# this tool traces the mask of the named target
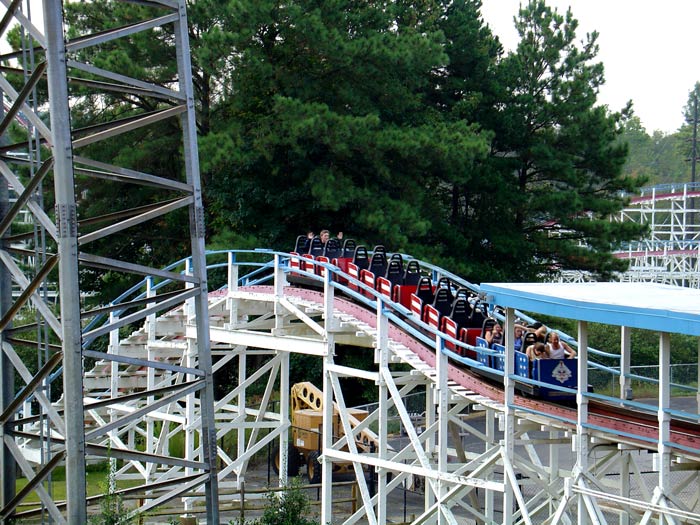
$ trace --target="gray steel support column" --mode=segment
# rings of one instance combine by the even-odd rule
[[[2,489],[0,493],[0,507],[2,507],[15,496],[15,463],[9,450],[4,444],[4,426],[0,426],[0,476],[2,476]],[[0,331],[0,414],[14,397],[14,373],[12,365],[2,349],[2,345],[4,341],[4,331]],[[10,275],[3,264],[0,264],[0,318],[9,310],[12,300],[12,285]],[[9,210],[9,188],[5,179],[0,177],[0,221],[5,217]],[[0,251],[5,249],[4,240],[0,238]],[[0,103],[0,118],[3,112],[3,107]],[[0,92],[0,99],[3,93]]]
[[[194,202],[189,208],[193,273],[199,284],[199,293],[195,297],[195,307],[197,327],[197,348],[199,369],[204,372],[205,387],[200,396],[202,450],[204,463],[209,467],[208,478],[205,488],[205,496],[207,512],[207,524],[219,524],[216,435],[214,407],[213,378],[209,326],[207,273],[206,268],[204,213],[201,188],[197,142],[195,110],[186,8],[186,0],[178,0],[179,21],[174,25],[180,90],[186,97],[187,111],[182,114],[181,121],[183,136],[187,182],[192,185]]]
[[[84,432],[82,351],[81,344],[80,293],[78,279],[78,238],[69,105],[68,98],[66,60],[62,13],[62,2],[58,0],[44,0],[43,6],[47,46],[46,52],[49,101],[50,123],[53,145],[56,224],[59,238],[58,245],[59,295],[60,299],[63,359],[63,378],[66,436],[66,476],[67,522],[73,524],[86,523],[85,437]]]

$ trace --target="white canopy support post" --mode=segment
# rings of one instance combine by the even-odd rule
[[[586,426],[588,422],[588,399],[587,395],[588,385],[588,337],[587,322],[583,321],[578,321],[578,333],[579,349],[577,365],[578,370],[577,401],[578,408],[577,415],[577,439],[576,462],[576,469],[580,474],[588,471],[589,438]],[[584,499],[584,495],[579,493],[578,498],[578,524],[583,525],[590,523],[589,515],[586,511],[586,502]],[[580,482],[581,478],[579,474],[577,482]]]
[[[229,322],[231,329],[237,325],[238,317],[238,301],[233,299],[232,293],[238,290],[239,268],[236,262],[235,253],[229,251],[227,259],[227,266],[228,270],[227,275],[227,305],[229,312]],[[277,271],[277,260],[275,260],[275,271]]]
[[[631,328],[626,326],[621,326],[621,351],[620,374],[619,380],[620,390],[620,398],[624,400],[631,400],[633,395],[631,384],[630,372],[631,366]]]
[[[670,335],[666,332],[661,332],[659,338],[659,389],[658,412],[659,433],[658,440],[659,470],[659,478],[658,485],[663,496],[670,493],[671,485],[670,473],[671,467],[671,452],[668,445],[670,442],[670,427],[671,417],[669,413],[671,397],[670,394],[671,388],[670,365]]]

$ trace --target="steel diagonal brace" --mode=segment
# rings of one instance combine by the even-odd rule
[[[104,426],[85,434],[86,441],[92,440],[109,432],[131,421],[141,418],[147,414],[161,407],[174,402],[190,394],[192,394],[204,388],[205,384],[202,380],[188,385],[179,392],[165,397],[153,402],[148,405],[137,410],[125,417],[114,421]]]
[[[84,63],[74,60],[68,60],[67,64],[70,68],[79,70],[123,84],[134,87],[140,90],[149,92],[152,96],[181,102],[185,102],[185,96],[179,92],[168,88],[123,75],[118,73],[100,68],[93,65]]]
[[[167,214],[184,207],[191,205],[194,201],[192,197],[188,196],[174,201],[170,201],[161,206],[146,212],[114,224],[79,237],[78,244],[81,246],[108,236],[117,233]]]
[[[17,462],[28,481],[27,485],[20,491],[15,496],[12,500],[5,505],[0,512],[0,517],[4,519],[8,517],[12,512],[24,499],[30,492],[35,491],[53,519],[60,524],[65,524],[66,522],[53,500],[41,483],[65,457],[65,450],[57,451],[53,457],[37,472],[34,471],[13,439],[9,436],[5,436],[4,442]]]
[[[172,180],[154,175],[101,162],[81,156],[74,156],[74,163],[79,165],[75,167],[76,172],[86,172],[97,177],[109,178],[111,177],[119,181],[141,185],[150,186],[189,193],[193,191],[192,185],[175,180]],[[94,170],[86,170],[80,166],[89,166],[102,171],[97,172]]]
[[[58,242],[58,234],[57,227],[43,209],[34,200],[30,200],[25,203],[37,222],[45,229],[47,233],[54,241]],[[10,186],[19,194],[24,194],[25,188],[13,171],[9,168],[5,162],[0,162],[0,171]]]
[[[167,370],[176,373],[193,375],[199,377],[204,377],[204,372],[198,369],[185,367],[177,365],[172,365],[166,362],[156,361],[150,361],[146,359],[133,358],[116,354],[95,351],[83,350],[83,357],[91,357],[97,359],[103,359],[107,361],[138,366],[143,366],[154,369],[163,370]]]
[[[209,475],[206,473],[195,478],[191,481],[178,483],[177,488],[159,497],[152,500],[149,500],[139,508],[139,513],[143,515],[151,510],[196,487],[203,485],[207,482]]]
[[[130,459],[129,463],[135,468],[142,477],[147,478],[147,469],[145,464],[145,456],[138,458],[128,458]],[[125,450],[129,448],[123,441],[118,434],[114,432],[110,432],[109,439],[111,449],[116,450]],[[106,425],[107,421],[94,410],[89,410],[88,408],[87,412],[94,420],[97,425],[102,426]],[[112,456],[108,455],[104,457],[108,457],[116,459],[116,456]],[[97,445],[93,445],[93,451],[97,449]],[[88,453],[88,448],[86,445],[86,453]]]
[[[179,20],[179,14],[175,13],[157,18],[129,25],[116,28],[91,35],[74,39],[66,44],[66,53],[72,53],[78,50],[119,39],[134,34],[175,22]]]
[[[109,92],[130,95],[135,95],[138,97],[147,97],[165,100],[172,102],[184,102],[184,97],[179,96],[175,91],[166,94],[161,90],[156,90],[145,87],[136,86],[134,79],[126,84],[114,82],[108,82],[104,80],[97,80],[75,77],[68,77],[69,83],[87,87],[105,93]],[[130,77],[123,77],[128,79]]]
[[[178,392],[188,386],[196,385],[196,382],[189,382],[187,383],[182,383],[168,384],[164,386],[143,391],[136,392],[126,395],[102,399],[86,404],[85,408],[92,410],[105,407],[110,408],[119,405],[123,405],[131,401],[136,401],[144,399],[146,397],[151,397],[171,392]],[[92,399],[88,397],[85,397],[86,403]]]
[[[117,136],[121,135],[133,130],[142,128],[170,118],[173,118],[187,111],[185,104],[168,109],[154,112],[138,118],[131,118],[113,125],[108,125],[106,129],[102,129],[106,126],[101,126],[100,130],[77,139],[73,140],[73,147],[76,149]]]
[[[65,436],[65,424],[59,413],[43,392],[36,390],[34,393],[35,397],[45,412],[56,429],[61,435]],[[4,342],[2,346],[3,353],[7,356],[17,372],[26,384],[30,384],[33,377],[21,359],[10,345]]]
[[[677,522],[675,517],[679,517],[685,521],[700,521],[700,516],[696,513],[689,512],[669,507],[665,496],[661,489],[657,486],[654,490],[653,496],[651,500],[647,505],[636,501],[630,501],[630,506],[640,506],[647,509],[639,523],[641,525],[645,525],[649,523],[656,512],[660,515],[660,521],[664,521],[670,525],[675,525]]]
[[[46,40],[42,31],[36,28],[32,23],[21,11],[19,12],[15,9],[11,9],[14,3],[9,0],[0,0],[1,3],[8,9],[8,13],[12,12],[15,19],[22,25],[23,29],[27,30],[33,38],[42,48],[46,49]]]
[[[21,192],[3,220],[0,223],[0,236],[4,235],[11,225],[14,219],[20,211],[22,207],[30,201],[36,189],[53,166],[53,157],[42,163],[40,167],[31,179],[28,184]]]
[[[36,292],[40,287],[45,279],[54,267],[58,261],[58,256],[50,256],[34,277],[30,283],[22,273],[12,272],[23,291],[17,299],[13,303],[4,316],[0,321],[0,330],[2,330],[9,324],[20,309],[31,299],[39,310],[38,303],[44,304],[43,300]],[[10,258],[7,252],[2,251],[0,254],[2,262],[9,266]],[[56,333],[60,336],[61,332]],[[17,270],[21,271],[17,266]]]
[[[177,272],[166,271],[144,265],[136,264],[83,252],[79,253],[79,260],[89,266],[103,269],[120,271],[126,273],[133,273],[139,275],[158,277],[177,282],[184,282],[196,284],[197,280],[195,277]]]
[[[563,520],[568,523],[570,520],[567,519],[564,514],[572,496],[572,480],[568,478],[564,480],[564,492],[563,497],[558,506],[554,514],[551,519],[546,523],[555,524],[559,524]]]
[[[53,146],[51,130],[47,126],[30,106],[23,102],[21,104],[21,110],[24,115],[36,129],[48,146]],[[7,80],[4,76],[0,76],[0,88],[10,100],[15,101],[20,99],[20,95]]]
[[[171,456],[152,454],[130,450],[126,448],[122,449],[97,445],[93,445],[87,444],[86,451],[90,454],[106,458],[130,461],[143,461],[172,466],[177,466],[196,469],[204,469],[205,465],[200,462],[192,461]]]
[[[604,516],[596,503],[591,497],[591,492],[586,483],[587,479],[584,473],[578,472],[573,479],[571,478],[565,479],[564,496],[550,522],[554,524],[558,523],[563,518],[566,507],[576,492],[581,496],[584,504],[588,513],[589,517],[593,519],[594,523],[607,524]]]
[[[13,120],[20,111],[22,106],[40,78],[41,78],[46,67],[46,62],[39,63],[20,93],[18,95],[11,107],[0,122],[0,135],[3,135]]]
[[[40,386],[45,377],[61,362],[63,356],[61,352],[54,354],[42,367],[38,372],[31,380],[17,395],[7,406],[5,410],[0,416],[0,425],[4,425],[14,414],[17,409],[23,404],[28,397],[32,395],[38,386]]]
[[[12,3],[8,7],[7,11],[0,22],[0,34],[4,34],[12,20],[14,16],[16,11],[21,4],[22,0],[12,0]]]

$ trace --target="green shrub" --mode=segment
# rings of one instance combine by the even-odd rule
[[[307,516],[310,514],[310,504],[308,498],[301,489],[301,482],[298,477],[280,493],[271,492],[266,495],[267,503],[265,507],[263,516],[253,522],[253,525],[318,525],[318,522]],[[229,522],[231,525],[237,525],[236,520]]]

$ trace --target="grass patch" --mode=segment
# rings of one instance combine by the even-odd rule
[[[108,462],[104,462],[96,465],[89,465],[86,470],[86,487],[88,496],[94,496],[106,492],[108,484],[109,470]],[[56,468],[52,474],[50,488],[48,482],[45,482],[41,485],[51,494],[54,501],[61,501],[66,500],[65,467],[61,466]],[[139,485],[143,482],[136,480],[117,481],[117,489],[133,487]],[[24,499],[23,504],[39,503],[40,500],[35,490]],[[18,492],[28,485],[28,480],[23,477],[17,479],[16,488]]]

